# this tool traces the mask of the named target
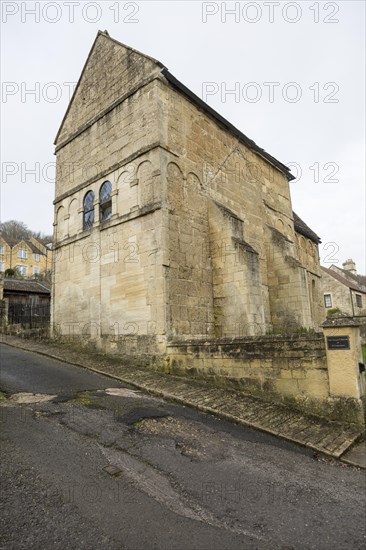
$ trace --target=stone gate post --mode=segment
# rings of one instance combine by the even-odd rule
[[[360,325],[354,318],[348,317],[335,317],[327,320],[322,324],[325,340],[328,369],[330,397],[341,398],[350,398],[358,401],[360,409],[360,415],[365,421],[366,389],[365,366],[363,365],[360,335]]]

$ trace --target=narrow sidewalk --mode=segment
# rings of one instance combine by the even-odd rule
[[[271,403],[232,390],[216,387],[205,381],[174,376],[142,367],[124,365],[115,357],[86,352],[80,349],[77,350],[65,344],[22,339],[14,336],[1,335],[0,342],[15,347],[40,354],[98,372],[112,377],[161,397],[213,414],[227,420],[260,430],[310,448],[317,452],[339,459],[361,436],[360,429],[340,425],[320,418],[312,417],[279,404]]]

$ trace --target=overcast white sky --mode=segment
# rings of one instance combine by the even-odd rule
[[[358,272],[365,273],[365,42],[365,1],[309,2],[211,2],[189,1],[86,2],[80,1],[1,2],[2,44],[2,147],[1,221],[12,219],[22,220],[33,230],[52,232],[54,187],[54,139],[70,99],[70,83],[77,81],[98,29],[107,30],[111,36],[163,62],[176,77],[259,145],[300,175],[299,179],[291,184],[293,208],[323,240],[320,246],[322,264],[340,264],[351,256],[357,263]],[[238,95],[224,93],[235,88]],[[204,97],[207,88],[213,93]]]

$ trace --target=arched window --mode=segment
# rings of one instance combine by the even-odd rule
[[[84,229],[88,229],[93,226],[94,220],[94,195],[93,191],[88,191],[90,192],[87,192],[84,198],[83,205],[83,227]]]
[[[99,191],[100,211],[100,222],[106,221],[110,219],[112,214],[112,200],[111,196],[112,190],[112,185],[110,181],[105,181],[101,186]]]

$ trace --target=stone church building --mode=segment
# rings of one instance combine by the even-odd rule
[[[192,339],[207,340],[294,333],[310,329],[317,331],[325,317],[320,279],[321,275],[318,250],[319,237],[293,212],[289,186],[292,175],[287,167],[257,145],[177,80],[161,63],[111,38],[107,32],[98,32],[55,140],[57,163],[54,233],[54,270],[52,308],[52,324],[56,334],[94,340],[100,349],[164,356],[167,343]]]

